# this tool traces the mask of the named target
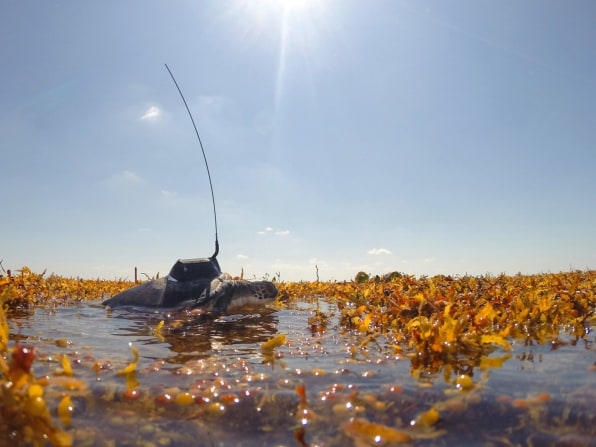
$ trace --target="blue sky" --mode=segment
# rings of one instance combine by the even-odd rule
[[[0,217],[0,257],[5,268],[29,267],[68,276],[132,278],[134,266],[150,275],[166,273],[177,258],[207,257],[213,253],[214,230],[209,186],[200,150],[190,120],[163,63],[171,67],[195,117],[210,165],[218,213],[221,269],[250,278],[278,274],[285,280],[314,280],[318,269],[320,279],[350,279],[360,270],[376,274],[396,270],[416,275],[555,272],[596,267],[596,4],[592,1],[412,1],[302,0],[108,1],[4,2],[0,19],[0,190],[3,196]]]

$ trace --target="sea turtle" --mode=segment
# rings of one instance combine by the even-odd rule
[[[234,280],[228,275],[221,272],[216,256],[208,258],[203,258],[180,260],[176,262],[166,277],[145,282],[105,300],[102,304],[111,308],[126,306],[164,308],[200,308],[208,311],[223,312],[230,306],[235,307],[256,303],[265,303],[274,299],[278,293],[275,284],[269,281],[256,281]]]
[[[217,227],[217,218],[213,188],[206,156],[198,131],[188,105],[172,73],[166,63],[166,67],[185,105],[195,131],[203,156],[207,172],[211,193],[215,231],[215,251],[212,257],[181,260],[176,261],[167,278],[155,279],[136,286],[104,301],[103,305],[113,308],[123,306],[166,308],[197,308],[216,311],[224,311],[231,305],[242,305],[252,303],[263,303],[274,299],[278,293],[276,286],[271,281],[255,281],[233,280],[227,275],[222,274],[219,264],[216,258],[219,251],[219,247]]]

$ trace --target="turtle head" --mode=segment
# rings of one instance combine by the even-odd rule
[[[278,290],[274,283],[270,281],[262,281],[248,282],[253,294],[252,299],[254,303],[262,303],[271,301],[275,299],[278,294]]]
[[[206,309],[218,312],[222,312],[232,308],[254,305],[262,305],[274,300],[278,296],[278,291],[274,283],[269,281],[257,281],[233,280],[216,278],[211,284],[211,294],[209,300],[205,305]]]

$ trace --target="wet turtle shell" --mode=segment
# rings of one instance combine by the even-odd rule
[[[125,306],[167,308],[190,308],[203,307],[207,310],[224,311],[231,305],[240,305],[244,304],[270,301],[276,297],[278,292],[274,284],[269,281],[256,281],[232,280],[227,274],[222,274],[216,257],[180,260],[175,263],[167,277],[153,280],[143,283],[120,293],[101,303],[112,308]]]

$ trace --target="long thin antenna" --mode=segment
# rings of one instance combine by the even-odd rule
[[[188,105],[180,88],[174,76],[166,63],[165,66],[171,77],[180,95],[188,113],[192,123],[201,148],[206,168],[211,191],[213,210],[214,214],[215,232],[215,251],[211,258],[215,258],[218,254],[219,250],[218,235],[217,222],[217,218],[214,195],[211,177],[209,168],[206,156],[201,140],[198,130]]]

